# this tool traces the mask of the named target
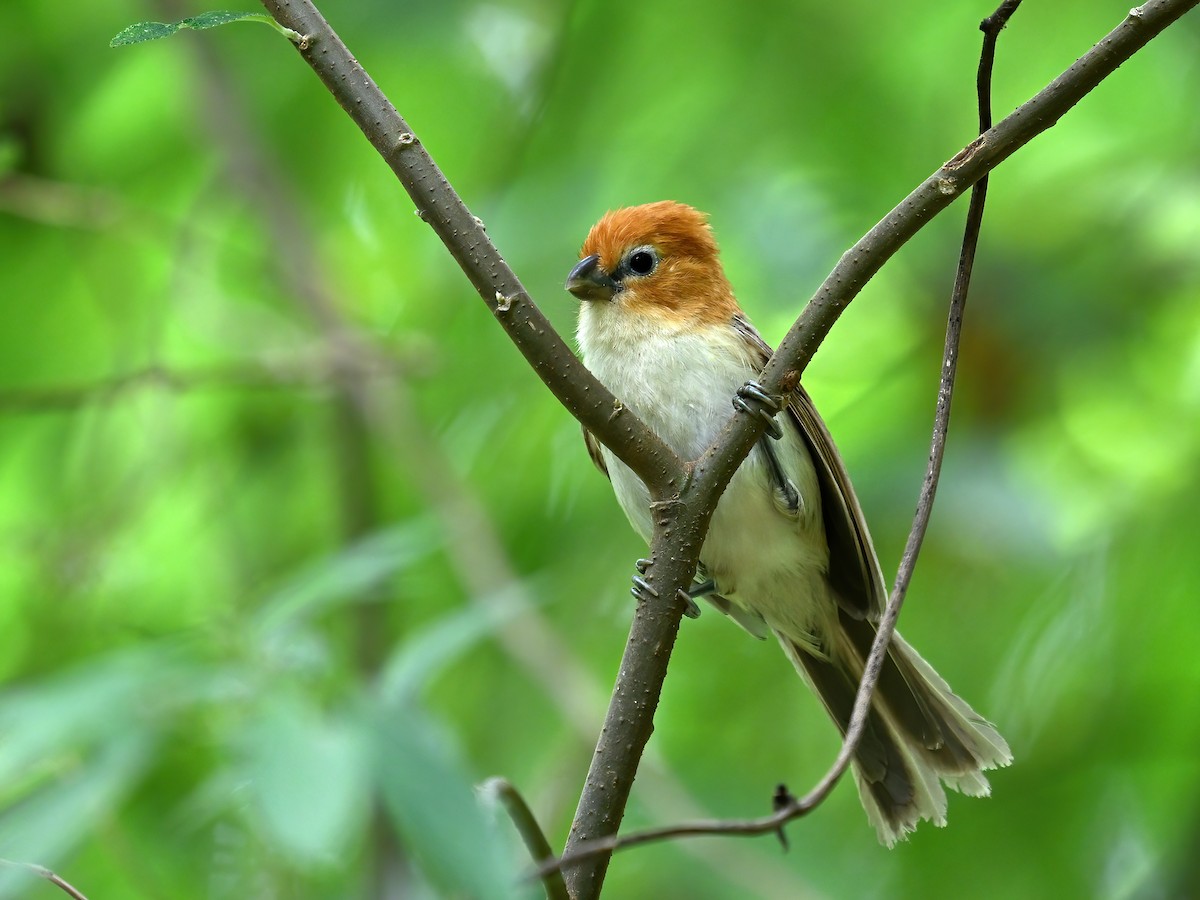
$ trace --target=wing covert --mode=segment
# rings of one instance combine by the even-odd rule
[[[803,387],[799,386],[786,398],[787,408],[782,415],[798,429],[808,447],[816,472],[821,494],[822,512],[830,555],[828,577],[845,611],[855,618],[877,619],[887,601],[887,588],[862,510],[854,493],[851,481],[831,436]],[[732,326],[759,352],[758,369],[764,366],[773,351],[748,321],[739,315],[733,319]]]

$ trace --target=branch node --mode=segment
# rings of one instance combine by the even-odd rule
[[[481,218],[477,216],[472,216],[475,222],[482,230],[486,232],[487,228],[485,223]]]
[[[495,310],[498,313],[505,313],[509,311],[516,296],[517,295],[506,296],[498,291],[495,294],[496,305]]]
[[[677,516],[676,510],[682,511],[682,509],[685,505],[684,501],[678,497],[671,497],[663,499],[651,501],[650,507],[651,513],[660,513],[673,518]]]
[[[980,23],[980,30],[994,38],[1006,25],[1020,4],[1021,0],[1005,0],[994,12]]]
[[[417,139],[414,134],[410,132],[403,132],[398,136],[397,141],[398,145],[402,147],[414,145]]]
[[[943,170],[954,170],[959,168],[974,157],[979,151],[985,147],[987,142],[985,136],[981,135],[973,140],[968,144],[953,157],[944,164]]]

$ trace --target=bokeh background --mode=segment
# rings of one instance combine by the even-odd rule
[[[577,426],[533,376],[378,158],[283,39],[262,25],[242,24],[114,51],[107,41],[128,23],[205,12],[199,3],[56,4],[9,2],[0,86],[0,857],[50,866],[94,898],[537,897],[536,887],[510,887],[526,856],[480,781],[501,774],[520,787],[557,846],[566,834],[631,616],[628,579],[641,548],[583,450]],[[994,174],[971,300],[949,451],[935,515],[900,629],[1011,741],[1017,764],[994,775],[991,800],[951,797],[948,829],[925,827],[893,852],[878,846],[848,782],[815,814],[792,825],[787,855],[773,838],[695,840],[634,850],[614,860],[606,894],[615,897],[1168,897],[1194,895],[1200,834],[1200,115],[1200,19],[1192,13]],[[977,26],[991,2],[800,3],[325,0],[322,10],[418,133],[557,327],[570,333],[576,304],[560,287],[589,225],[610,207],[672,197],[710,211],[738,295],[768,339],[778,340],[845,247],[973,136]],[[781,654],[710,613],[685,624],[626,827],[765,812],[776,782],[804,791],[833,759],[837,736]],[[899,559],[925,460],[963,202],[906,246],[844,315],[804,378],[847,458],[887,571]],[[1123,18],[1129,3],[1027,3],[1001,38],[995,112],[1011,111]],[[19,868],[0,865],[0,896],[62,896]]]

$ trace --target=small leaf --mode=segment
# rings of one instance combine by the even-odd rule
[[[244,775],[254,798],[259,821],[274,847],[300,865],[328,864],[338,859],[365,821],[369,807],[370,737],[353,719],[321,713],[306,697],[298,696],[272,696],[241,738],[244,760]]]
[[[389,659],[380,678],[380,693],[384,703],[391,704],[408,701],[437,673],[523,610],[524,606],[518,595],[519,586],[481,598],[468,606],[448,615],[409,638]]]
[[[449,895],[491,900],[513,900],[535,894],[530,885],[520,885],[513,865],[508,861],[504,842],[477,800],[473,784],[452,740],[437,723],[412,706],[378,710],[375,753],[376,775],[385,806],[424,874]]]
[[[297,44],[304,43],[303,37],[294,31],[281,26],[270,16],[260,13],[229,11],[214,11],[183,19],[174,23],[142,22],[129,26],[116,35],[110,42],[110,47],[126,46],[168,37],[183,29],[203,30],[239,21],[253,21],[268,24]]]
[[[110,42],[110,47],[115,48],[163,38],[174,34],[181,26],[154,22],[140,22],[127,27],[117,34]]]
[[[199,30],[215,27],[237,21],[248,19],[258,21],[274,21],[269,16],[259,13],[231,11],[214,11],[183,19],[179,22],[179,26]]]
[[[27,782],[36,783],[45,771],[122,736],[130,727],[129,723],[143,721],[144,709],[156,706],[154,699],[163,691],[173,691],[185,680],[186,670],[168,647],[119,651],[26,686],[0,692],[0,785],[8,791]]]
[[[116,737],[69,769],[64,769],[57,778],[20,802],[11,804],[0,815],[0,845],[8,856],[55,866],[80,843],[104,831],[103,822],[126,808],[126,798],[143,776],[158,752],[157,736],[149,733],[131,732]],[[0,897],[18,897],[15,881],[24,874],[20,870],[0,869]]]
[[[417,520],[407,524],[386,529],[364,537],[337,553],[308,567],[265,599],[257,616],[257,624],[261,634],[300,625],[317,615],[344,603],[380,600],[374,589],[436,548],[438,539],[427,521]]]

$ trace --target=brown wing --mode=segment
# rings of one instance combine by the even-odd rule
[[[583,426],[582,433],[587,451],[592,461],[598,470],[607,477],[610,477],[608,472],[607,467],[601,452],[601,445],[597,438]]]
[[[821,493],[823,517],[830,554],[828,577],[845,611],[855,618],[877,619],[887,601],[887,589],[862,511],[841,458],[828,431],[804,389],[798,385],[788,398],[788,417],[803,437],[813,460]],[[750,323],[740,315],[733,320],[733,327],[761,352],[761,365],[765,365],[772,351]]]

